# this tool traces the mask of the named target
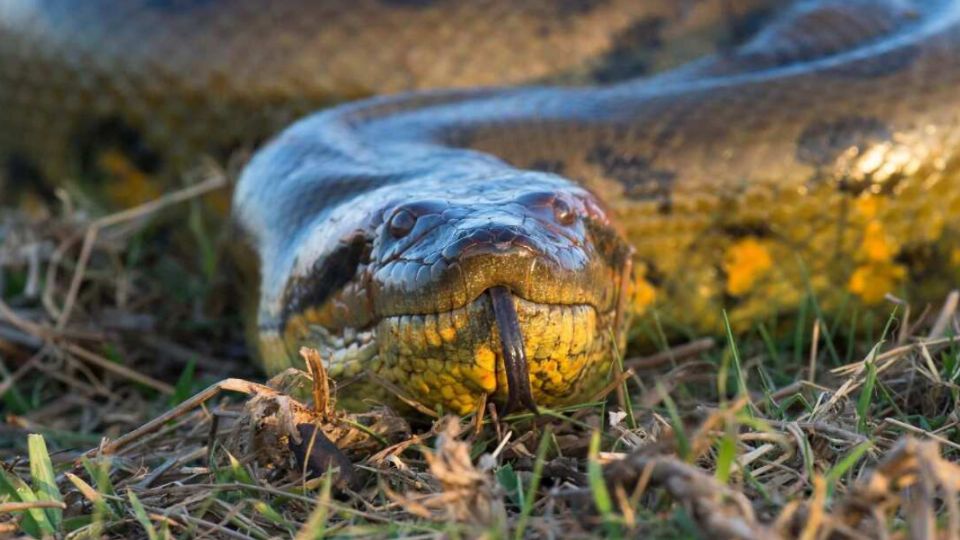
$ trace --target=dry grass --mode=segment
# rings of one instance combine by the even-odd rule
[[[236,278],[222,253],[230,232],[205,221],[198,195],[224,183],[216,176],[192,188],[124,213],[92,221],[68,208],[51,217],[34,218],[7,211],[0,226],[0,383],[5,412],[0,483],[0,534],[21,532],[76,537],[159,538],[193,536],[247,538],[348,536],[555,537],[643,536],[725,538],[960,538],[958,405],[960,369],[955,295],[916,318],[900,305],[879,342],[835,338],[848,363],[834,366],[825,352],[827,335],[864,336],[863,328],[840,328],[835,320],[800,321],[794,334],[781,339],[762,332],[698,340],[645,357],[624,360],[624,371],[597,401],[567,410],[498,418],[492,408],[484,418],[421,419],[413,424],[380,407],[361,415],[338,412],[321,366],[306,350],[310,373],[289,374],[262,386],[245,353],[238,306],[230,289]]]

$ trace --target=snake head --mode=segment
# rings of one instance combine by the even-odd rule
[[[533,173],[474,190],[448,190],[444,198],[403,199],[385,207],[375,235],[368,269],[367,294],[377,322],[379,372],[422,400],[463,412],[476,406],[481,395],[503,402],[507,410],[565,403],[580,398],[605,377],[614,344],[622,345],[621,289],[629,269],[630,250],[591,192],[553,175]]]
[[[514,176],[424,185],[400,184],[369,194],[365,201],[380,201],[376,206],[353,205],[351,212],[325,220],[321,239],[340,238],[311,260],[301,253],[303,269],[289,282],[283,303],[288,308],[284,332],[288,351],[306,344],[320,349],[334,377],[366,373],[428,406],[468,413],[490,398],[507,410],[558,405],[584,399],[604,384],[614,352],[624,342],[623,289],[629,279],[631,250],[603,207],[589,191],[563,178],[545,173],[518,173]],[[360,386],[367,389],[349,395],[388,399],[381,385]]]

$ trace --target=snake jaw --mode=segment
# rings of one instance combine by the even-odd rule
[[[523,407],[537,415],[539,411],[530,386],[530,374],[518,317],[511,293],[506,287],[498,286],[490,288],[487,292],[490,296],[495,320],[498,328],[502,349],[504,371],[506,375],[508,388],[508,395],[504,413],[508,413]]]

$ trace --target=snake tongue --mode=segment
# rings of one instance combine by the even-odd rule
[[[508,389],[508,394],[505,413],[517,410],[522,406],[535,414],[539,414],[538,409],[531,390],[528,364],[526,359],[523,339],[518,318],[511,293],[506,287],[498,286],[488,289],[501,342],[504,369],[506,374]]]

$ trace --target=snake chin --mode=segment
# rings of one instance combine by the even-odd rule
[[[395,407],[406,408],[396,392],[431,409],[438,407],[461,414],[472,412],[485,403],[509,404],[512,388],[505,359],[503,343],[491,294],[483,294],[465,306],[441,313],[396,315],[383,318],[371,328],[361,331],[347,329],[334,334],[315,326],[300,343],[318,348],[328,362],[330,376],[339,381],[349,381],[350,391],[342,393],[339,403],[347,408],[369,408],[369,401],[382,402]],[[624,344],[614,342],[622,332],[609,332],[616,318],[615,311],[599,311],[589,304],[552,304],[533,302],[509,293],[507,298],[512,301],[521,333],[531,400],[540,406],[554,407],[588,399],[602,387],[608,376],[614,354]],[[531,404],[520,399],[519,405],[529,408]]]

